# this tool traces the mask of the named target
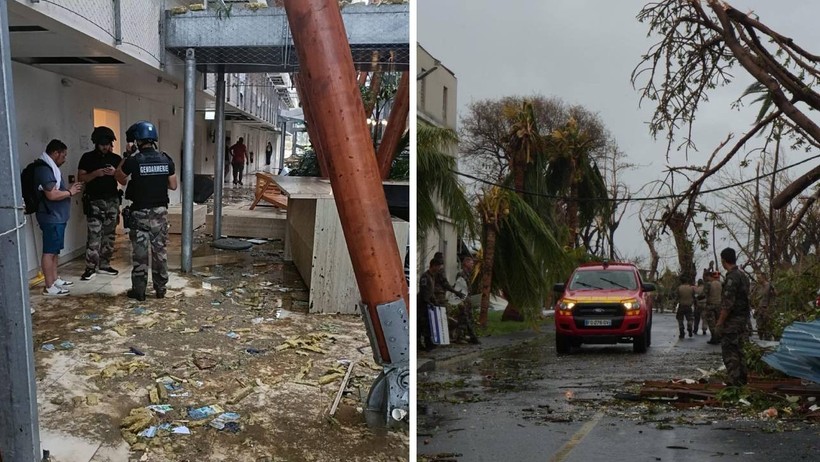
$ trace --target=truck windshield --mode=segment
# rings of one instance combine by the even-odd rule
[[[572,290],[601,290],[620,289],[635,290],[637,287],[637,281],[633,272],[629,270],[590,270],[586,271],[578,271],[574,274],[569,288]]]

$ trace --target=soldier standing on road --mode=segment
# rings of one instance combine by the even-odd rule
[[[436,275],[443,270],[443,261],[435,258],[430,261],[428,270],[423,273],[419,279],[419,289],[417,301],[417,322],[418,330],[422,338],[422,347],[425,351],[429,351],[437,347],[433,343],[428,309],[432,306],[436,306],[435,291],[436,279]]]
[[[84,281],[92,279],[98,273],[116,276],[119,271],[112,268],[110,264],[114,249],[115,233],[119,215],[120,194],[115,177],[116,168],[123,159],[112,151],[116,136],[111,128],[103,126],[94,128],[90,138],[95,145],[95,150],[83,154],[78,165],[78,180],[85,184],[83,196],[83,208],[87,221],[86,268],[80,279]]]
[[[704,287],[704,292],[706,304],[706,308],[704,312],[705,321],[708,326],[711,335],[710,340],[706,343],[713,344],[720,344],[720,338],[716,331],[716,325],[720,312],[722,285],[720,281],[720,273],[715,272],[709,274]]]
[[[722,355],[728,378],[727,385],[732,386],[744,386],[747,382],[747,377],[742,348],[743,340],[747,332],[747,323],[750,315],[749,302],[749,291],[750,285],[748,277],[737,268],[736,261],[736,252],[730,248],[726,248],[720,253],[722,266],[727,270],[721,298],[721,313],[716,325],[718,333],[721,337]]]
[[[168,190],[177,190],[177,180],[173,161],[166,153],[155,150],[159,135],[154,125],[146,121],[141,121],[132,125],[126,133],[128,142],[134,141],[138,150],[134,155],[127,154],[117,169],[116,178],[119,183],[124,185],[128,182],[126,198],[131,200],[131,220],[129,237],[131,241],[133,267],[131,275],[132,287],[126,294],[130,298],[144,301],[148,278],[149,244],[151,249],[152,280],[157,298],[164,298],[168,280],[166,247],[168,235],[167,208],[169,201]]]
[[[693,336],[693,306],[695,302],[695,288],[685,276],[681,276],[681,285],[677,288],[678,301],[678,305],[676,313],[676,318],[678,322],[679,330],[679,338],[685,338],[684,318],[686,320],[686,328],[689,334],[689,338]]]
[[[475,291],[471,291],[471,286],[474,264],[474,259],[470,256],[465,256],[462,260],[462,266],[461,270],[457,275],[454,285],[454,289],[462,294],[466,294],[466,296],[459,297],[456,304],[458,308],[457,324],[459,329],[466,333],[469,342],[473,344],[479,344],[480,342],[474,330],[473,319],[473,308],[470,295]]]

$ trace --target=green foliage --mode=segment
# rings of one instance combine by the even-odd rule
[[[820,286],[820,263],[816,256],[807,256],[798,264],[793,267],[776,271],[774,281],[776,295],[773,306],[772,330],[776,338],[780,337],[784,329],[795,321],[809,322],[820,318],[820,310],[814,304],[817,290]]]
[[[398,153],[395,157],[388,178],[391,180],[404,181],[408,181],[410,176],[409,130],[402,137],[397,148]]]
[[[455,157],[446,152],[457,144],[458,138],[453,130],[435,127],[420,121],[417,130],[417,168],[416,172],[417,184],[417,233],[419,242],[423,242],[428,232],[438,227],[437,211],[449,216],[459,228],[466,229],[470,235],[477,235],[474,213],[456,174],[457,168]],[[437,202],[442,210],[437,210]]]
[[[297,166],[291,171],[289,175],[292,176],[319,177],[321,175],[317,157],[315,151],[312,149],[308,149],[299,157]]]
[[[503,313],[502,311],[490,311],[488,314],[488,320],[487,327],[483,329],[478,329],[478,334],[481,336],[500,336],[508,334],[532,329],[538,325],[545,325],[546,321],[543,319],[536,323],[524,321],[520,322],[516,321],[503,321],[501,320]]]

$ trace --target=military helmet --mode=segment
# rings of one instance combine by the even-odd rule
[[[141,140],[158,142],[158,132],[155,126],[150,122],[142,120],[144,121],[139,121],[130,126],[126,132],[126,138],[127,142],[133,142]]]
[[[103,145],[108,144],[116,140],[116,137],[113,130],[111,128],[104,126],[98,126],[100,127],[95,127],[91,135],[91,141],[96,145]]]

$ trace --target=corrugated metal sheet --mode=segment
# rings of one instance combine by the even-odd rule
[[[779,349],[775,352],[763,357],[763,361],[772,367],[783,372],[788,375],[820,383],[820,320],[810,322],[796,322],[784,330]]]

